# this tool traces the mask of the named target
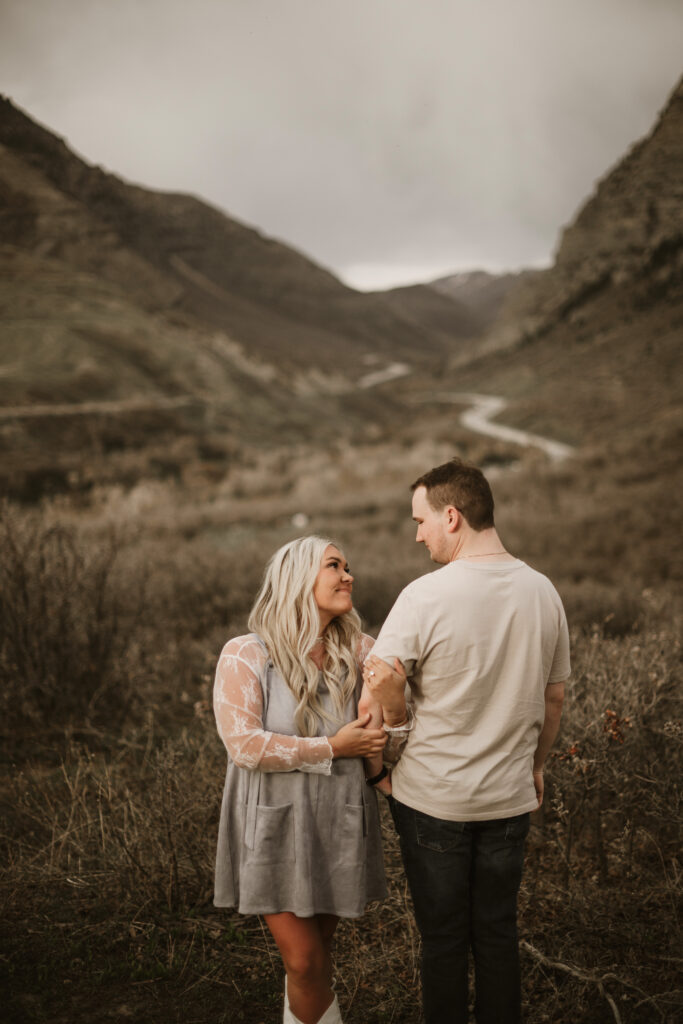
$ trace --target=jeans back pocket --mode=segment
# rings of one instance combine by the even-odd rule
[[[445,853],[455,850],[461,843],[466,823],[435,818],[418,811],[414,811],[417,844],[422,847],[436,852]]]

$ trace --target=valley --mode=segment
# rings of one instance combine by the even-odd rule
[[[113,1019],[260,1024],[275,1017],[282,989],[272,946],[258,920],[214,911],[210,881],[224,756],[211,719],[211,687],[216,658],[226,638],[243,633],[266,559],[280,544],[309,531],[336,539],[355,575],[354,603],[374,635],[403,585],[434,568],[415,536],[409,486],[422,472],[457,455],[482,465],[492,480],[499,531],[509,551],[553,578],[571,626],[573,671],[565,720],[549,767],[547,804],[534,816],[521,907],[528,1024],[664,1024],[679,1010],[681,771],[680,697],[683,461],[682,350],[683,346],[683,81],[651,130],[598,184],[562,237],[552,268],[498,276],[477,272],[383,293],[356,293],[310,260],[195,198],[141,189],[79,159],[64,141],[3,98],[0,102],[0,660],[5,855],[1,880],[7,1019],[20,1024],[105,1024]],[[391,823],[382,813],[391,899],[339,930],[340,1000],[350,1023],[417,1023],[418,947]]]

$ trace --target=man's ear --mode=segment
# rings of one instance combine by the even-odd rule
[[[445,509],[446,517],[446,531],[452,533],[458,529],[462,519],[461,514],[455,506],[449,506]]]

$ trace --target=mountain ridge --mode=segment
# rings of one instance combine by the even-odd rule
[[[607,174],[563,234],[554,266],[500,279],[476,274],[375,294],[353,292],[320,267],[308,274],[308,261],[191,197],[131,187],[72,155],[66,145],[4,101],[0,105],[0,305],[3,328],[0,405],[44,407],[34,422],[28,414],[0,421],[0,446],[15,493],[40,494],[41,473],[78,474],[83,450],[93,453],[88,479],[137,480],[166,467],[202,463],[201,451],[214,451],[211,473],[246,446],[328,445],[384,442],[409,445],[416,409],[420,408],[420,434],[457,435],[456,409],[442,417],[438,391],[495,393],[508,399],[505,422],[577,446],[614,445],[624,452],[673,445],[679,435],[680,399],[675,396],[683,321],[683,197],[675,169],[683,163],[683,83],[679,83],[653,131]],[[89,415],[48,417],[44,411],[50,405],[89,404]],[[367,391],[357,386],[368,376],[387,381],[387,364],[406,364],[401,376]],[[478,333],[496,309],[497,317],[486,334]],[[43,164],[57,151],[59,158],[48,174]],[[468,298],[457,303],[443,289]],[[229,237],[247,248],[230,250]]]
[[[675,86],[650,133],[636,142],[599,180],[592,195],[581,206],[571,223],[562,230],[553,267],[525,276],[508,292],[497,318],[481,342],[481,354],[518,346],[548,331],[565,317],[576,315],[599,294],[630,281],[641,288],[646,280],[657,291],[679,287],[683,260],[683,177],[679,171],[683,163],[683,77]]]
[[[436,335],[380,295],[356,292],[289,246],[266,237],[193,196],[142,189],[85,162],[71,152],[64,140],[37,124],[4,97],[0,101],[0,174],[2,178],[0,205],[4,240],[24,249],[51,256],[76,269],[94,272],[123,288],[138,305],[153,312],[169,311],[194,325],[221,330],[248,349],[252,355],[273,362],[276,368],[303,369],[308,365],[345,370],[353,380],[364,357],[382,355],[410,360],[438,359],[472,327],[467,313],[453,302],[453,331]]]

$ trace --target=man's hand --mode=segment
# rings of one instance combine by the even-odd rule
[[[402,724],[406,719],[405,687],[407,678],[403,664],[398,658],[394,658],[394,666],[393,670],[385,661],[371,654],[364,662],[363,679],[374,699],[382,705],[385,723],[390,726],[396,726]]]

